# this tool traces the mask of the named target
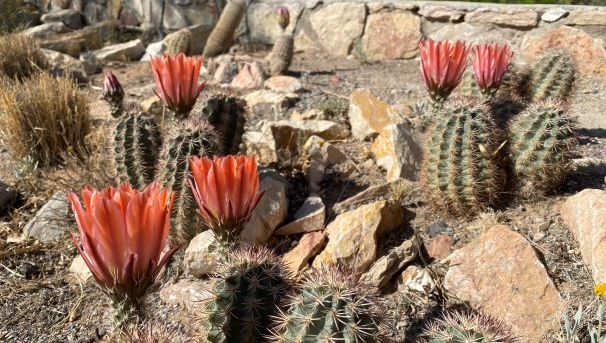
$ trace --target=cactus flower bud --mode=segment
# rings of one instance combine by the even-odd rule
[[[103,86],[103,96],[108,102],[112,102],[116,103],[122,101],[124,97],[124,91],[119,81],[115,75],[110,71],[108,71],[105,76]]]
[[[285,6],[280,6],[275,9],[277,16],[279,26],[284,30],[289,25],[290,21],[290,14],[288,8],[284,7]]]

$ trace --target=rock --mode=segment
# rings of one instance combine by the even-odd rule
[[[75,29],[79,29],[84,26],[83,19],[82,15],[78,11],[70,9],[64,9],[60,10],[52,11],[41,16],[41,21],[44,23],[57,22],[61,22],[70,28]]]
[[[539,17],[539,13],[533,9],[503,7],[479,8],[465,15],[465,21],[469,23],[478,23],[502,25],[503,26],[519,28],[532,28],[538,26]]]
[[[351,130],[353,137],[363,140],[376,136],[384,127],[394,122],[391,107],[390,105],[376,97],[366,89],[360,89],[352,91],[348,114],[348,118],[352,129]]]
[[[275,235],[290,235],[308,232],[323,230],[326,212],[325,206],[321,198],[317,196],[312,196],[307,198],[306,198],[302,206],[297,211],[294,216],[295,219],[289,223],[276,230]]]
[[[315,135],[311,135],[307,140],[303,146],[302,158],[308,163],[304,163],[304,171],[309,185],[309,189],[312,194],[320,192],[322,188],[321,183],[324,178],[325,170],[333,165],[343,163],[348,160],[348,157],[340,150],[332,144],[321,138]]]
[[[583,61],[583,63],[577,63],[578,70],[583,74],[599,74],[606,77],[606,52],[604,40],[595,38],[582,30],[566,26],[559,26],[555,27],[546,27],[530,31],[524,35],[521,45],[520,51],[523,57],[529,62],[536,61],[547,49],[556,48],[567,50],[573,57],[577,61]]]
[[[436,289],[436,285],[435,281],[427,269],[423,268],[419,268],[418,266],[412,265],[407,267],[401,275],[398,280],[398,290],[403,292],[412,291],[418,292],[424,294],[428,294],[432,293]]]
[[[76,57],[78,57],[82,51],[90,51],[102,48],[104,41],[106,41],[111,37],[115,37],[118,33],[119,23],[115,21],[105,21],[71,32],[44,37],[40,41],[40,47],[43,48],[60,52]]]
[[[319,119],[323,120],[326,119],[324,112],[317,109],[311,109],[301,113],[295,110],[292,114],[290,118],[292,120],[310,120]]]
[[[286,195],[286,182],[275,172],[264,172],[261,176],[259,191],[266,191],[240,236],[241,240],[252,243],[265,243],[273,234],[275,229],[286,219],[288,210],[288,203]]]
[[[140,39],[136,39],[128,42],[110,45],[103,48],[92,53],[98,60],[105,61],[132,61],[139,60],[147,50]]]
[[[602,26],[606,26],[606,11],[602,8],[594,8],[588,9],[578,9],[572,10],[565,20],[565,24],[567,25],[590,26],[588,25]]]
[[[165,49],[165,45],[164,41],[160,41],[152,43],[151,43],[146,47],[145,52],[141,58],[140,61],[150,61],[152,57],[157,57],[162,56],[163,53]]]
[[[550,8],[543,13],[541,17],[542,21],[550,23],[558,21],[560,19],[565,16],[569,13],[568,11],[560,7],[553,7],[555,8]]]
[[[361,42],[362,48],[366,59],[371,61],[378,60],[406,58],[411,58],[416,56],[418,51],[418,42],[421,38],[420,17],[410,12],[407,11],[403,12],[383,12],[371,14],[367,17],[366,27]]]
[[[386,125],[372,145],[371,149],[378,165],[387,171],[387,181],[393,181],[401,178],[405,178],[414,181],[418,180],[418,174],[422,160],[422,149],[417,138],[408,123]]]
[[[2,216],[8,212],[9,210],[13,208],[19,196],[18,192],[14,189],[1,181],[0,182],[0,216]]]
[[[438,219],[427,227],[426,232],[430,237],[435,237],[441,234],[446,233],[450,233],[452,232],[452,228],[450,228],[448,224],[442,219]]]
[[[69,233],[69,226],[67,225],[69,212],[69,206],[67,198],[64,191],[58,191],[38,210],[34,216],[24,227],[24,233],[28,236],[33,237],[42,242],[51,242],[62,238]]]
[[[50,72],[55,75],[66,76],[64,77],[72,78],[81,83],[86,82],[87,78],[87,74],[81,61],[69,55],[55,51],[46,49],[41,49],[47,60]]]
[[[102,65],[101,64],[95,57],[95,56],[90,53],[83,53],[79,56],[79,60],[86,75],[89,76],[97,74],[102,73],[103,69]]]
[[[216,272],[218,266],[216,253],[217,251],[219,242],[217,242],[215,236],[210,229],[199,234],[192,239],[184,253],[183,262],[184,268],[187,273],[195,277],[202,277]]]
[[[172,1],[159,1],[158,6],[155,11],[161,13],[162,17],[162,29],[166,31],[172,31],[187,27],[196,27],[203,26],[205,30],[209,33],[215,25],[219,16],[218,4],[212,1],[188,0],[174,0]],[[204,45],[209,34],[204,37],[198,36],[198,40],[204,40],[200,43]],[[194,53],[198,54],[203,50]],[[151,2],[148,0],[144,2]],[[143,14],[146,15],[145,11]]]
[[[452,252],[453,242],[454,244],[453,238],[449,235],[444,234],[440,234],[430,240],[428,244],[426,244],[426,250],[429,257],[435,260],[440,260],[448,256]]]
[[[362,277],[365,280],[379,288],[382,288],[386,286],[392,278],[395,275],[404,267],[415,259],[418,255],[418,250],[414,237],[405,241],[399,246],[392,249],[388,253],[377,260],[372,266]]]
[[[273,113],[276,118],[282,118],[285,111],[298,98],[296,94],[287,94],[279,93],[263,89],[261,90],[255,91],[248,94],[244,97],[251,112],[251,115],[256,116],[267,116],[268,113]]]
[[[464,247],[453,252],[446,260],[451,264],[444,278],[444,288],[463,302],[468,302],[474,308],[480,308],[488,314],[497,317],[513,326],[513,330],[530,342],[540,341],[546,332],[559,327],[560,311],[565,308],[565,304],[532,246],[524,237],[504,226],[498,224]]]
[[[327,265],[340,264],[361,273],[366,272],[377,257],[377,247],[379,239],[386,234],[397,229],[403,224],[404,216],[403,210],[399,205],[385,201],[380,201],[365,205],[354,210],[340,214],[325,228],[325,233],[328,237],[328,243],[323,251],[313,262],[313,266],[317,268]]]
[[[244,89],[252,89],[261,88],[263,85],[264,77],[264,73],[261,64],[257,62],[251,62],[245,64],[236,76],[231,83],[231,87],[235,88]]]
[[[44,24],[32,27],[24,31],[24,34],[34,37],[39,38],[46,37],[62,33],[65,33],[73,31],[73,29],[69,28],[62,22],[50,22]]]
[[[379,200],[385,200],[389,194],[394,182],[387,182],[378,185],[374,185],[369,187],[357,194],[338,203],[333,206],[333,210],[338,214],[352,209],[360,206],[367,203]]]
[[[579,243],[580,250],[584,263],[592,269],[595,283],[599,283],[606,282],[606,240],[604,239],[606,236],[606,192],[598,189],[586,189],[568,198],[560,207],[560,214],[562,219]]]
[[[310,232],[304,234],[295,248],[288,252],[282,257],[285,264],[292,273],[296,275],[308,265],[309,260],[317,255],[322,249],[326,240],[326,236],[321,232]]]
[[[220,83],[229,84],[234,78],[238,73],[237,64],[232,55],[228,54],[224,54],[213,58],[209,60],[208,67],[208,75],[213,75],[214,82]]]
[[[334,122],[326,120],[313,120],[303,121],[282,120],[272,123],[271,127],[273,136],[276,143],[276,150],[284,149],[292,151],[298,151],[299,146],[305,143],[310,136],[314,135],[326,140],[336,140],[343,139],[349,136],[349,131],[343,126]]]
[[[520,31],[499,26],[489,25],[475,25],[465,22],[454,24],[449,24],[443,25],[437,30],[427,34],[428,37],[435,40],[462,40],[471,43],[478,43],[490,41],[511,44],[517,41]]]
[[[243,134],[242,139],[247,155],[254,155],[257,157],[259,164],[267,166],[276,163],[278,159],[276,150],[276,146],[271,129],[271,122],[265,121],[261,121],[259,130],[248,130]]]
[[[160,291],[160,299],[165,303],[171,305],[177,305],[185,308],[191,312],[195,312],[197,313],[204,308],[204,301],[211,298],[212,296],[208,289],[208,281],[204,281],[196,279],[180,279],[177,283],[171,284],[166,284]]]
[[[273,76],[266,80],[264,84],[265,87],[273,91],[280,93],[295,93],[301,91],[303,87],[300,81],[296,78],[290,76],[276,75],[278,76]]]
[[[443,21],[458,22],[462,20],[465,13],[464,11],[451,7],[447,6],[431,4],[425,4],[420,7],[418,14],[428,19],[433,20]]]
[[[69,268],[69,274],[65,276],[65,280],[70,283],[76,285],[84,284],[87,280],[93,276],[88,267],[84,261],[81,255],[77,255],[72,262]]]
[[[253,2],[247,7],[247,20],[249,32],[249,36],[252,41],[268,45],[273,45],[279,35],[282,33],[277,21],[277,17],[274,5],[265,3]],[[284,6],[289,10],[290,18],[290,23],[286,28],[286,32],[293,33],[297,23],[297,20],[301,13],[303,8],[300,4],[283,2],[280,6]]]

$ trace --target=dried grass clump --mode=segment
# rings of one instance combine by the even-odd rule
[[[31,161],[36,165],[44,167],[56,164],[62,161],[65,154],[71,154],[77,156],[85,156],[84,138],[90,132],[89,106],[86,94],[79,90],[74,82],[66,78],[55,78],[45,73],[41,73],[21,83],[16,83],[11,86],[0,87],[0,141],[10,148],[15,157]]]
[[[27,3],[23,0],[0,0],[0,35],[23,30],[38,23],[40,14],[34,5]]]
[[[46,69],[47,63],[46,58],[35,39],[29,36],[21,34],[11,34],[0,36],[0,75],[21,80],[29,77],[38,71]]]

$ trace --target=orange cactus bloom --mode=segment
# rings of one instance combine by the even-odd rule
[[[81,191],[84,208],[74,192],[66,192],[77,222],[80,234],[79,240],[73,235],[71,236],[80,254],[99,285],[112,299],[115,305],[138,308],[140,301],[154,283],[159,272],[176,250],[176,248],[170,250],[161,256],[166,242],[170,224],[170,215],[174,199],[171,192],[154,183],[139,192],[126,183],[117,188],[109,187],[102,190],[86,187]]]
[[[419,41],[419,47],[421,60],[420,69],[423,82],[431,97],[435,101],[441,101],[445,100],[460,82],[466,67],[469,48],[464,42],[458,41],[451,43],[447,41],[442,41],[436,42],[430,39]]]
[[[161,57],[152,58],[150,62],[156,85],[155,93],[170,110],[174,112],[176,116],[183,118],[188,116],[201,92],[204,88],[205,84],[198,84],[198,79],[203,61],[201,57],[188,57],[182,53],[177,54],[179,55],[171,56],[165,55]]]
[[[473,47],[472,51],[472,66],[475,77],[476,83],[483,93],[488,94],[494,93],[501,85],[505,74],[509,68],[513,53],[508,45],[487,44],[484,44]]]
[[[230,155],[225,157],[211,159],[204,157],[192,157],[189,162],[193,178],[188,181],[198,206],[198,211],[204,221],[215,233],[221,239],[228,241],[235,239],[240,233],[264,193],[258,192],[259,182],[256,156],[236,156]]]

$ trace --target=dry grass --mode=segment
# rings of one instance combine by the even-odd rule
[[[26,4],[24,0],[0,0],[0,34],[9,33],[22,30],[30,26],[35,25],[38,20],[37,10],[33,4]]]
[[[29,77],[38,71],[46,69],[47,63],[46,58],[42,52],[37,42],[34,38],[21,34],[8,34],[10,35],[0,36],[0,76],[5,76],[22,80]]]
[[[0,141],[10,148],[15,157],[24,160],[29,160],[36,166],[49,166],[62,162],[64,153],[76,156],[85,156],[84,138],[90,132],[89,105],[87,96],[79,90],[74,82],[66,78],[55,78],[43,72],[21,83],[0,87]]]

